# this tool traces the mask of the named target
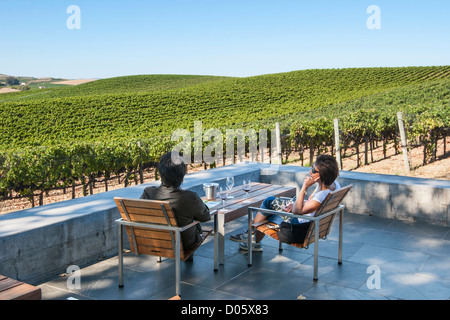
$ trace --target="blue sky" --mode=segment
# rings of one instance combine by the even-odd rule
[[[241,77],[306,69],[321,68],[450,65],[450,1],[444,0],[312,0],[131,0],[125,1],[107,0],[0,0],[0,73],[18,76],[77,78],[101,78],[139,74],[192,74],[237,76]],[[66,11],[71,4],[80,7],[80,29],[69,29],[66,22],[72,15]],[[366,22],[372,15],[366,11],[370,5],[377,5],[380,10],[380,29],[369,29]]]

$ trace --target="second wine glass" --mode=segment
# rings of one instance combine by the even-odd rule
[[[243,183],[243,189],[246,194],[247,199],[248,198],[248,194],[251,189],[251,180],[244,180]]]
[[[245,198],[244,203],[248,203],[250,202],[249,197],[249,192],[251,189],[251,180],[244,180],[243,183],[243,189],[245,193]]]
[[[229,190],[229,193],[231,193],[231,189],[233,188],[234,184],[234,177],[227,177],[226,180],[227,189]],[[230,199],[235,198],[229,194],[228,197]]]
[[[221,188],[219,190],[219,196],[222,201],[222,211],[225,211],[225,202],[228,198],[229,197],[227,188],[226,190],[225,188],[225,190]]]

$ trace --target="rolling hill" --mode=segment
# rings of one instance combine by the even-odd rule
[[[419,141],[424,147],[424,162],[434,157],[438,140],[448,135],[450,124],[450,66],[437,67],[366,68],[306,70],[244,78],[235,78],[200,76],[148,75],[122,77],[99,80],[74,87],[61,87],[34,94],[12,93],[3,94],[8,98],[0,102],[0,199],[16,194],[29,198],[32,203],[36,194],[42,195],[50,189],[73,186],[80,182],[86,195],[88,185],[93,185],[96,177],[103,176],[106,184],[110,176],[126,172],[124,180],[137,179],[137,172],[154,167],[161,155],[170,150],[176,142],[169,138],[176,129],[188,129],[193,132],[194,121],[202,121],[203,130],[216,127],[223,133],[232,128],[259,129],[273,129],[275,122],[279,122],[284,133],[290,133],[290,142],[297,147],[319,152],[331,149],[333,144],[333,118],[339,118],[343,146],[369,144],[376,142],[398,141],[396,111],[403,111],[409,141]]]
[[[61,88],[42,94],[15,98],[10,94],[10,99],[0,103],[0,148],[7,149],[18,147],[61,144],[79,142],[137,139],[170,135],[177,128],[192,129],[194,121],[203,121],[204,128],[231,128],[251,124],[255,129],[266,124],[281,121],[285,128],[303,113],[318,109],[324,110],[340,104],[352,105],[360,99],[402,88],[433,82],[446,82],[450,77],[450,66],[438,67],[370,68],[308,70],[243,78],[210,77],[206,76],[147,75],[122,77],[99,80],[74,87]],[[318,115],[325,116],[322,110]]]
[[[49,78],[48,83],[52,85],[47,87],[52,90],[45,90],[45,96],[36,97],[32,94],[39,91],[28,92],[28,95],[12,94],[8,96],[4,95],[0,96],[0,101],[12,101],[20,99],[32,100],[36,99],[41,99],[71,97],[93,95],[122,94],[140,93],[178,89],[194,86],[200,84],[228,79],[232,79],[230,77],[210,76],[186,75],[136,75],[132,76],[126,76],[103,79],[93,81],[86,79],[77,85],[69,85],[76,83],[68,80],[60,80]]]

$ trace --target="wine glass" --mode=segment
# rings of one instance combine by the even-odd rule
[[[243,190],[245,191],[246,195],[246,197],[248,197],[248,193],[251,189],[251,180],[244,180],[243,183]]]
[[[225,202],[228,198],[228,190],[226,189],[220,188],[219,191],[219,196],[222,201],[222,210],[225,211]]]
[[[251,189],[251,180],[244,180],[243,183],[243,189],[245,193],[245,198],[246,196],[247,200],[243,202],[249,202],[248,198],[249,196],[248,194]]]
[[[232,187],[233,189],[234,183],[234,177],[227,177],[226,180],[227,189],[228,189],[230,193],[231,191]],[[229,195],[228,194],[228,199],[230,199],[234,198],[233,196]]]

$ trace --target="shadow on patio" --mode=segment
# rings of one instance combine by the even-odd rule
[[[237,242],[228,241],[228,235],[245,230],[247,221],[245,216],[227,224],[227,238],[225,246],[225,265],[219,266],[219,271],[213,272],[213,240],[208,240],[196,251],[193,262],[183,262],[181,266],[181,284],[182,300],[244,300],[248,299],[263,300],[386,300],[404,299],[409,300],[450,300],[450,228],[417,222],[413,223],[345,212],[344,220],[343,265],[337,265],[338,243],[338,221],[334,222],[328,240],[319,242],[319,281],[313,282],[313,262],[314,244],[307,250],[286,245],[281,253],[278,249],[278,242],[267,237],[263,240],[264,250],[253,254],[253,267],[247,268],[247,254],[239,250]],[[175,265],[173,260],[165,259],[159,264],[156,257],[130,254],[124,254],[124,288],[118,288],[118,261],[116,256],[82,268],[78,290],[77,283],[71,275],[64,275],[39,285],[42,290],[44,300],[77,299],[107,300],[111,299],[166,300],[173,296],[175,291]]]

